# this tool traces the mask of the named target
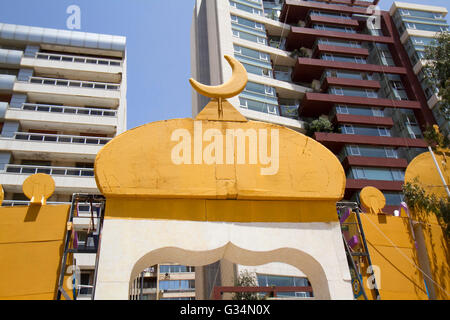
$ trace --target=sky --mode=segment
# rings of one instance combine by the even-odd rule
[[[5,23],[61,29],[67,29],[66,21],[69,16],[65,10],[71,5],[78,5],[81,10],[81,31],[126,36],[127,40],[127,125],[128,129],[150,122],[167,119],[191,117],[191,88],[188,80],[190,76],[190,30],[195,0],[15,0],[11,1],[0,0],[0,22]],[[449,7],[449,0],[409,0],[405,2]],[[379,5],[382,10],[389,10],[393,1],[381,0]]]

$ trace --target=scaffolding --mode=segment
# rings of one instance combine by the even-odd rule
[[[64,248],[58,282],[56,299],[60,301],[62,296],[67,300],[76,300],[80,293],[89,295],[92,301],[95,295],[95,285],[97,276],[101,234],[104,218],[105,198],[101,195],[84,194],[78,193],[73,195],[69,216],[67,222],[66,234],[64,241]],[[93,275],[92,284],[80,284],[80,270],[77,266],[75,259],[75,255],[90,255],[95,254],[94,274]],[[66,279],[66,287],[72,289],[72,299],[69,293],[64,289],[65,275],[70,275],[71,283]],[[85,230],[87,224],[87,234],[84,241],[79,241],[79,230]]]

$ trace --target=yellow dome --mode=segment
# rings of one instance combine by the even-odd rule
[[[314,200],[319,199],[339,200],[343,197],[345,185],[345,176],[343,168],[335,155],[322,145],[309,137],[281,126],[261,122],[236,120],[213,120],[174,119],[147,124],[128,131],[114,138],[98,153],[95,163],[95,176],[99,190],[107,197],[183,198],[214,199]],[[237,110],[230,105],[225,110],[225,118]],[[244,149],[239,138],[233,138],[233,134],[246,136]],[[234,149],[230,144],[234,140]],[[245,153],[245,160],[241,157]]]

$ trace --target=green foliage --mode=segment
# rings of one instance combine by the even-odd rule
[[[318,118],[307,125],[307,135],[312,137],[315,132],[334,132],[334,128],[332,124],[328,119],[322,118]]]
[[[436,38],[436,42],[434,46],[427,46],[425,50],[425,55],[424,59],[429,61],[423,70],[429,84],[437,88],[439,92],[437,93],[442,100],[439,106],[446,120],[450,120],[450,34],[447,32],[442,32]]]
[[[293,58],[303,57],[307,57],[309,56],[307,51],[306,48],[303,47],[299,49],[295,49],[290,53],[290,57]]]
[[[413,183],[408,182],[403,185],[403,193],[405,197],[405,200],[409,208],[411,208],[416,211],[424,212],[429,213],[434,213],[441,220],[446,236],[450,238],[450,198],[445,199],[443,198],[439,198],[434,194],[427,194],[425,190],[418,184],[418,180],[416,178]]]
[[[430,146],[437,146],[441,148],[446,148],[450,147],[450,141],[447,136],[440,134],[432,127],[428,127],[423,133],[425,139]]]
[[[257,285],[256,279],[246,270],[242,271],[241,271],[239,276],[237,280],[235,280],[235,286],[240,287],[256,287]],[[238,293],[234,293],[232,299],[235,300],[259,300],[258,294],[253,292],[236,292]]]

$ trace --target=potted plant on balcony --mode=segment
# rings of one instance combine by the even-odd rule
[[[309,54],[307,49],[303,47],[302,47],[298,49],[295,49],[290,53],[290,57],[294,58],[305,57],[309,57]]]
[[[327,119],[323,117],[317,118],[319,119],[314,120],[307,124],[307,135],[311,137],[313,136],[315,132],[333,132],[335,131],[334,127],[331,122]]]

